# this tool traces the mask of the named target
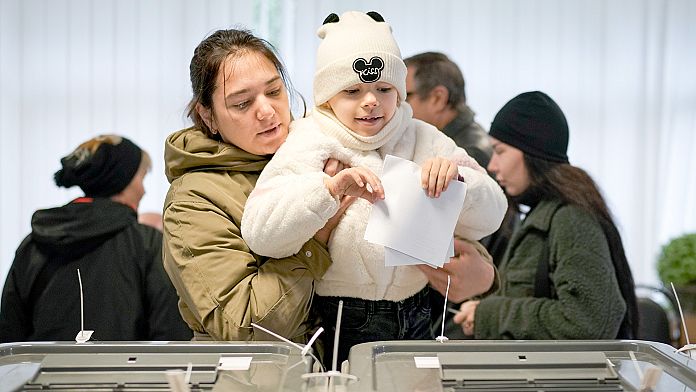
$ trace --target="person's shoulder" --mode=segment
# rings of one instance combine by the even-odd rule
[[[475,121],[472,121],[467,128],[470,133],[477,135],[481,137],[488,137],[488,134],[486,130],[482,125]]]
[[[161,231],[151,226],[144,224],[140,223],[136,223],[133,227],[135,233],[140,237],[144,244],[145,248],[150,249],[154,248],[161,249],[162,240],[163,236]]]
[[[259,174],[256,172],[239,172],[220,170],[201,170],[187,173],[173,182],[170,187],[170,196],[175,199],[200,198],[206,198],[221,193],[233,194],[237,192],[251,191]]]
[[[158,229],[147,224],[139,222],[133,226],[136,231],[141,235],[145,237],[158,239],[157,238],[161,239],[163,233]]]
[[[36,251],[36,245],[33,239],[32,234],[28,234],[22,241],[15,251],[15,255],[12,267],[16,269],[24,269],[28,268],[30,263],[34,263],[38,261],[43,262],[43,256],[40,261],[35,257],[37,253]]]
[[[233,172],[213,170],[209,171],[197,171],[188,173],[172,182],[165,199],[165,210],[176,204],[182,209],[191,211],[211,208],[226,211],[234,211],[242,209],[258,178],[259,173]]]
[[[481,125],[476,122],[472,122],[466,129],[462,134],[463,140],[468,144],[466,145],[473,148],[477,148],[488,153],[488,155],[492,155],[492,146],[487,132]]]
[[[596,220],[591,213],[584,209],[579,206],[571,204],[560,204],[557,209],[554,215],[554,221],[561,223],[567,224],[582,223],[596,223]]]
[[[549,235],[551,246],[566,252],[571,252],[585,258],[589,255],[596,255],[602,258],[607,257],[609,254],[607,237],[600,223],[591,213],[576,205],[563,205],[554,216]]]
[[[17,246],[17,251],[19,251],[33,245],[33,237],[31,233],[27,235],[26,235],[20,243],[18,247]]]
[[[575,230],[579,225],[583,225],[593,220],[592,216],[578,206],[568,204],[558,199],[544,199],[535,206],[525,219],[525,226],[533,227],[539,230],[546,231],[560,231]]]
[[[553,235],[564,238],[571,239],[575,242],[585,242],[578,239],[582,238],[588,240],[604,235],[601,226],[595,217],[591,213],[577,205],[561,204],[553,216],[550,229]]]

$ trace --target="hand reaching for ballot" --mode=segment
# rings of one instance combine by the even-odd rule
[[[483,246],[463,240],[454,239],[455,257],[451,258],[449,263],[445,264],[442,268],[436,269],[426,265],[417,266],[427,277],[432,288],[433,288],[444,296],[446,292],[447,278],[450,275],[451,281],[448,300],[458,303],[477,295],[483,294],[491,288],[495,279],[495,269],[491,261],[483,256],[477,248]]]
[[[458,166],[452,161],[446,158],[440,157],[435,157],[427,160],[422,164],[421,181],[421,185],[423,189],[427,191],[430,197],[438,198],[442,192],[446,190],[450,182],[458,178]]]
[[[380,199],[384,199],[384,192],[380,178],[367,168],[359,167],[351,167],[338,172],[335,176],[327,178],[324,181],[327,188],[333,197],[341,197],[345,195],[359,197],[367,200],[372,203]]]

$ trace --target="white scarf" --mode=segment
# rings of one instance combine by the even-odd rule
[[[383,146],[389,141],[402,135],[412,117],[412,109],[407,103],[401,102],[397,108],[391,120],[376,134],[372,136],[363,136],[356,133],[347,127],[337,119],[333,111],[319,107],[315,107],[315,109],[311,115],[317,123],[322,132],[335,138],[340,141],[343,146],[362,151],[376,150]]]

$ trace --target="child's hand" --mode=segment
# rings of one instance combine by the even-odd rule
[[[446,190],[450,182],[458,177],[458,167],[455,163],[448,159],[440,157],[435,157],[427,160],[423,163],[422,167],[421,184],[423,189],[427,190],[429,196],[432,197],[438,198],[442,192]]]
[[[325,179],[324,181],[331,195],[335,197],[341,197],[345,195],[354,196],[366,199],[372,203],[379,199],[384,199],[384,191],[380,180],[373,172],[368,169],[360,167],[347,168],[339,172],[335,176]],[[371,189],[367,188],[368,183]]]

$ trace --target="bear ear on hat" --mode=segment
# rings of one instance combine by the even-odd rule
[[[371,11],[366,13],[374,20],[378,22],[385,22],[384,18],[377,12],[375,11]]]
[[[323,22],[323,24],[332,23],[336,23],[339,21],[339,17],[337,14],[333,13],[332,13],[328,15]]]

